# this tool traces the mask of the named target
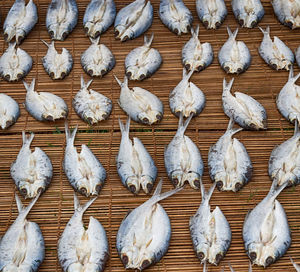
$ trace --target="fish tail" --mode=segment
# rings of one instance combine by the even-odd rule
[[[252,272],[252,268],[251,261],[249,261],[249,268],[248,272]]]
[[[230,269],[231,272],[234,272],[234,270],[230,263],[228,263],[228,265]]]
[[[80,205],[79,199],[78,198],[75,192],[74,195],[74,210],[80,212],[82,214],[86,211],[97,198],[98,197],[95,197],[91,199],[83,205]]]
[[[147,35],[144,35],[144,44],[145,46],[150,47],[153,41],[154,35],[154,34],[153,32],[149,38],[148,37]]]
[[[232,37],[232,38],[236,39],[236,37],[238,33],[238,27],[233,33],[231,30],[229,26],[227,26],[227,31],[230,38]]]
[[[238,128],[234,129],[233,127],[235,123],[233,119],[234,118],[230,118],[227,128],[226,132],[228,132],[232,134],[233,135],[243,130],[243,128],[239,127],[241,128]]]
[[[129,138],[130,124],[130,118],[129,116],[126,122],[126,125],[124,125],[120,119],[120,118],[118,119],[121,132],[122,135],[127,135]]]
[[[231,79],[229,83],[228,84],[225,77],[223,80],[223,92],[230,92],[233,84],[234,82],[234,78]]]
[[[126,75],[124,77],[124,82],[121,82],[116,75],[114,75],[115,79],[121,88],[122,87],[125,86],[123,85],[128,86],[128,79]]]
[[[76,134],[78,127],[78,125],[76,126],[72,132],[72,134],[70,131],[68,126],[68,122],[66,120],[65,125],[65,131],[67,143],[67,145],[69,144],[74,145],[74,142]]]
[[[268,35],[270,32],[270,28],[268,25],[266,29],[267,30],[265,30],[259,26],[258,27],[260,30],[264,35]]]
[[[297,118],[295,120],[294,135],[294,136],[298,134],[299,132],[299,122]]]
[[[25,88],[27,92],[33,92],[35,88],[35,78],[33,78],[31,84],[30,82],[30,87],[24,80],[23,83]]]
[[[204,185],[201,179],[200,180],[200,186],[202,198],[202,202],[209,202],[216,186],[216,185],[215,181],[213,184],[207,192],[206,193]]]
[[[81,88],[88,89],[91,84],[93,81],[93,79],[89,80],[86,84],[83,77],[83,75],[81,75]]]
[[[277,174],[276,172],[275,178],[273,180],[270,190],[268,194],[269,195],[273,198],[271,199],[276,199],[279,194],[285,189],[288,184],[288,182],[286,182],[280,186],[278,188],[278,181]],[[278,169],[277,173],[279,171]]]
[[[22,214],[24,219],[25,219],[30,211],[37,201],[41,194],[41,191],[39,191],[35,198],[30,202],[28,206],[24,208],[24,207],[18,195],[16,194],[15,193],[15,197],[19,214]]]
[[[178,131],[180,131],[180,133],[184,134],[190,122],[194,115],[192,112],[191,115],[187,118],[185,122],[183,122],[183,115],[181,112],[179,118]]]
[[[41,39],[41,40],[49,49],[50,45],[51,44],[48,44],[45,40]],[[53,42],[54,44],[54,41]]]
[[[98,37],[94,39],[90,37],[91,38],[89,38],[92,44],[98,45],[100,41],[100,36],[98,36]]]
[[[193,37],[198,37],[199,33],[199,25],[198,23],[195,29],[193,28],[191,28],[191,33]]]
[[[203,272],[207,272],[207,262],[205,261],[203,265]]]
[[[32,141],[34,138],[34,133],[31,133],[29,137],[27,137],[25,131],[22,131],[22,138],[24,147],[26,145],[30,146]]]
[[[293,66],[291,66],[289,73],[289,80],[292,80],[294,84],[299,78],[300,76],[300,73],[298,73],[295,77],[294,74]]]

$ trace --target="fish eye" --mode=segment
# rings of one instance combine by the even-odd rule
[[[148,191],[149,194],[152,190],[153,186],[153,184],[152,183],[148,183],[146,187]]]
[[[235,190],[238,191],[242,188],[242,184],[238,182],[238,183],[235,184]]]
[[[216,186],[218,189],[219,190],[221,190],[222,189],[224,184],[223,183],[222,181],[217,181]]]
[[[252,262],[257,258],[257,254],[255,252],[251,252],[249,255],[250,259]]]
[[[140,269],[142,270],[146,268],[151,264],[149,260],[144,260],[142,264]]]
[[[172,184],[173,182],[174,188],[175,186],[176,188],[179,183],[178,177],[177,179],[176,177],[172,179]]]
[[[186,70],[190,70],[191,66],[190,64],[186,64],[185,67]]]
[[[266,259],[266,266],[267,266],[271,265],[274,261],[274,258],[270,256]]]
[[[27,196],[27,189],[26,188],[22,188],[20,191],[21,195],[25,197]]]
[[[102,188],[102,185],[100,184],[98,184],[95,189],[97,193],[98,194],[99,194]]]
[[[195,187],[200,188],[200,183],[199,179],[195,179],[193,182]]]
[[[200,261],[201,261],[205,258],[205,254],[203,252],[199,252],[198,254],[197,252],[197,256]]]
[[[216,256],[215,261],[216,259],[216,264],[218,265],[222,259],[223,257],[224,256],[220,253],[219,252]]]
[[[54,72],[52,72],[49,74],[52,79],[53,79],[55,75]]]
[[[79,192],[83,195],[87,195],[87,191],[86,188],[83,187],[79,189]]]
[[[135,185],[132,184],[129,186],[129,190],[134,194],[135,194],[137,190]]]
[[[65,71],[64,73],[63,71],[61,74],[61,79],[63,79],[66,75]]]
[[[257,21],[252,21],[251,26],[253,28],[257,25]]]
[[[4,76],[5,80],[9,81],[10,79],[10,74],[9,76],[8,74]]]
[[[143,123],[148,124],[149,124],[149,119],[146,117],[145,117],[142,119]]]
[[[220,22],[216,22],[215,26],[217,30],[221,25],[221,23]]]
[[[124,254],[121,259],[124,266],[126,267],[126,265],[127,265],[129,261],[128,256]]]
[[[242,72],[244,70],[242,68],[238,68],[237,71],[238,74]]]
[[[68,33],[67,32],[63,32],[62,36],[63,40],[64,38],[65,40],[68,35]]]
[[[209,24],[209,22],[205,20],[204,22],[203,20],[203,26],[204,24],[205,28],[208,28]]]
[[[90,69],[86,72],[91,76],[93,76],[93,71],[94,70]]]
[[[244,21],[245,20],[241,19],[240,18],[239,23],[242,27],[244,25]]]

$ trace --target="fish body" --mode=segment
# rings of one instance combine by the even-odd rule
[[[81,77],[81,88],[75,96],[72,103],[73,107],[75,111],[78,115],[80,117],[86,122],[92,125],[96,124],[99,122],[107,119],[111,113],[112,109],[112,101],[108,98],[100,93],[88,88],[92,82],[92,80],[85,84],[83,77]]]
[[[83,19],[83,24],[85,33],[90,37],[94,39],[96,38],[106,31],[113,23],[116,16],[116,8],[114,0],[91,0],[86,9]]]
[[[276,15],[278,19],[282,24],[287,26],[292,29],[295,29],[300,27],[300,1],[298,0],[272,0],[271,2],[273,6],[274,12]]]
[[[160,67],[162,62],[162,58],[158,50],[150,47],[152,43],[154,35],[152,35],[149,39],[145,34],[144,39],[144,45],[140,47],[134,49],[126,56],[125,63],[125,68],[127,77],[131,80],[142,80],[149,77],[155,73]]]
[[[46,25],[48,32],[50,36],[53,40],[57,40],[64,41],[76,26],[78,18],[78,10],[76,0],[52,0],[48,7],[46,18]]]
[[[84,225],[82,219],[84,213],[95,200],[96,198],[90,200],[85,205],[81,206],[76,195],[74,193],[74,214],[68,222],[58,242],[58,258],[64,272],[101,272],[104,270],[106,262],[109,256],[109,246],[105,230],[98,220],[91,216],[89,219],[89,224],[87,228]]]
[[[153,19],[153,8],[150,1],[142,0],[136,0],[123,8],[118,12],[114,24],[114,28],[116,39],[120,39],[122,42],[127,40],[136,38],[148,30],[152,23]]]
[[[296,51],[295,55],[296,57],[296,61],[299,67],[300,67],[300,46],[299,46]]]
[[[6,129],[13,125],[16,122],[20,115],[20,109],[18,104],[14,99],[7,95],[2,93],[0,93],[0,126],[2,129]]]

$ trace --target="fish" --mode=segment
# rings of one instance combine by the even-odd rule
[[[0,76],[5,80],[9,82],[16,81],[18,81],[22,79],[29,73],[32,68],[33,62],[32,57],[24,50],[19,47],[16,46],[16,43],[10,43],[8,47],[0,58]]]
[[[116,8],[114,0],[91,0],[86,9],[83,19],[83,25],[85,33],[90,37],[94,39],[106,32],[108,28],[112,25],[116,16]]]
[[[202,22],[206,29],[216,29],[220,28],[220,27],[224,21],[227,15],[227,11],[226,6],[224,0],[196,0],[196,8],[198,16],[201,22]]]
[[[26,217],[38,199],[40,194],[40,192],[30,203],[27,207],[23,207],[22,203],[17,194],[15,196],[16,201],[19,214],[15,221],[8,229],[0,241],[0,271],[7,272],[16,272],[27,271],[36,272],[43,261],[45,256],[45,246],[43,236],[38,224],[27,220]]]
[[[94,80],[91,80],[86,83],[81,75],[81,89],[77,93],[74,98],[72,102],[73,108],[80,118],[86,122],[91,125],[97,124],[99,122],[108,119],[111,113],[112,109],[112,101],[108,98],[100,93],[88,88]]]
[[[62,48],[62,49],[61,53],[58,53],[55,47],[54,41],[53,41],[49,44],[43,40],[42,40],[44,44],[48,47],[48,50],[46,54],[42,59],[43,66],[45,70],[49,75],[52,79],[56,80],[57,79],[63,79],[69,74],[72,69],[73,65],[73,59],[71,53],[66,48]]]
[[[133,136],[133,140],[129,139],[130,125],[130,119],[129,117],[125,126],[119,118],[119,124],[121,132],[121,140],[118,154],[116,159],[117,169],[120,178],[122,183],[128,190],[134,194],[138,194],[141,188],[146,194],[151,193],[155,181],[157,176],[157,168],[151,156],[148,152],[139,138]]]
[[[14,99],[7,95],[2,93],[0,93],[0,126],[3,130],[8,128],[15,124],[17,121],[20,115],[20,109],[18,104]]]
[[[116,241],[116,247],[120,258],[123,264],[126,269],[136,269],[141,271],[154,264],[160,261],[160,259],[164,256],[168,249],[171,236],[171,226],[169,218],[165,210],[158,202],[180,191],[183,188],[178,188],[161,194],[162,184],[162,179],[157,186],[153,196],[141,205],[130,212],[123,220],[118,230]]]
[[[192,14],[188,8],[187,8],[182,0],[161,0],[160,3],[159,12],[159,16],[163,24],[171,31],[180,36],[181,34],[188,33],[191,29],[193,21],[193,17]]]
[[[221,66],[224,71],[229,74],[240,74],[246,71],[250,66],[252,57],[248,48],[246,44],[242,41],[236,41],[236,37],[238,33],[238,27],[233,34],[229,27],[227,27],[227,30],[229,37],[220,50],[218,54],[218,59]]]
[[[224,112],[228,117],[233,119],[236,123],[245,129],[254,130],[267,129],[267,115],[266,111],[262,105],[256,100],[250,96],[240,92],[235,92],[233,96],[231,93],[231,89],[234,81],[234,77],[228,84],[224,77],[223,84],[223,92],[222,96],[223,108]]]
[[[190,40],[185,44],[182,50],[182,62],[184,67],[189,71],[197,71],[199,72],[205,69],[212,63],[213,59],[214,56],[213,51],[211,44],[207,42],[202,44],[201,43],[198,37],[199,33],[199,25],[197,25],[196,29],[191,28],[191,32],[192,36]]]
[[[78,154],[77,149],[74,145],[75,138],[78,127],[77,125],[71,134],[66,121],[65,125],[66,145],[65,152],[63,162],[63,168],[66,175],[70,183],[74,190],[87,197],[94,195],[99,195],[100,192],[104,185],[106,177],[106,172],[104,168],[101,163],[89,148],[87,145],[83,144],[81,146],[81,152]]]
[[[268,26],[264,31],[260,26],[259,28],[264,35],[263,39],[258,50],[260,55],[262,58],[272,69],[277,70],[281,70],[283,69],[288,70],[292,67],[295,60],[294,54],[293,53],[290,48],[276,36],[274,36],[274,40],[273,42],[270,36],[270,27]]]
[[[127,113],[130,118],[135,121],[147,125],[152,125],[157,123],[161,121],[163,117],[163,104],[159,98],[150,92],[142,88],[138,87],[133,87],[131,90],[128,86],[128,79],[126,75],[124,78],[124,82],[122,82],[115,76],[116,81],[117,81],[121,88],[120,97],[118,103],[122,110]]]
[[[300,72],[298,75],[294,76],[293,69],[293,67],[290,68],[288,80],[279,93],[276,99],[276,101],[277,107],[279,111],[284,117],[285,118],[292,123],[294,123],[296,119],[300,124],[300,100],[299,96],[300,92],[300,86],[296,85],[296,81],[300,78]]]
[[[296,59],[296,61],[300,69],[300,46],[299,46],[296,51],[295,53]]]
[[[265,13],[264,10],[261,0],[232,0],[231,2],[232,8],[234,15],[238,22],[242,27],[249,28],[254,28],[262,19]]]
[[[290,0],[273,0],[271,1],[273,8],[274,12],[278,19],[283,25],[287,26],[292,29],[295,29],[300,27],[300,5],[299,0],[294,0],[296,1]]]
[[[243,237],[245,249],[252,263],[265,268],[273,263],[285,254],[291,243],[291,236],[288,222],[284,208],[276,199],[282,190],[286,187],[287,183],[284,184],[278,187],[276,178],[274,179],[269,192],[265,198],[253,209],[246,215],[243,227]]]
[[[74,192],[74,214],[68,222],[58,242],[58,258],[63,271],[68,272],[86,271],[93,272],[99,272],[104,271],[106,262],[109,257],[109,247],[105,229],[97,219],[90,215],[88,227],[85,227],[82,218],[85,212],[96,199],[94,198],[88,201],[88,202],[81,206],[76,194]]]
[[[15,38],[16,44],[20,44],[24,39],[31,31],[37,22],[38,20],[38,15],[37,8],[33,0],[29,0],[26,6],[25,0],[15,0],[14,4],[10,9],[5,20],[3,25],[4,37],[5,41],[9,43]]]
[[[71,32],[72,32],[76,25],[78,20],[78,10],[76,0],[52,0],[48,7],[46,18],[46,27],[51,38],[51,39],[55,40],[64,41]]]
[[[290,259],[293,265],[297,272],[300,272],[300,266],[294,262],[292,258],[290,256]]]
[[[182,79],[176,87],[172,91],[169,96],[169,105],[171,110],[174,115],[178,117],[182,114],[187,119],[191,114],[194,117],[199,115],[203,110],[205,106],[206,100],[204,93],[196,86],[193,82],[189,81],[193,73],[193,70],[188,73],[184,67],[183,71],[183,75]]]
[[[58,96],[53,94],[49,92],[39,92],[35,91],[35,77],[29,86],[24,80],[23,83],[27,92],[26,94],[25,107],[32,117],[39,121],[53,121],[61,119],[66,119],[68,114],[68,109],[67,105],[63,99]]]
[[[25,131],[22,131],[22,136],[23,144],[20,150],[16,159],[12,164],[10,170],[10,174],[22,196],[26,199],[27,198],[33,198],[37,196],[41,192],[43,193],[49,186],[51,182],[53,175],[53,169],[52,164],[50,159],[44,151],[40,147],[35,147],[33,153],[30,148],[32,142],[34,138],[34,134],[32,132],[29,137],[26,136]]]
[[[94,39],[90,38],[91,43],[92,43],[89,48],[85,50],[81,56],[81,64],[83,68],[83,69],[88,75],[96,77],[102,77],[114,68],[116,62],[114,56],[108,47],[107,47],[103,44],[99,44],[100,40],[100,35],[98,38]]]
[[[149,39],[145,34],[144,38],[144,42],[143,46],[138,47],[134,49],[126,56],[125,61],[125,70],[127,77],[131,80],[142,80],[151,76],[158,70],[162,63],[162,58],[158,50],[151,48],[152,40],[153,42],[154,35],[152,34]]]
[[[116,39],[120,39],[123,42],[132,39],[136,38],[148,30],[152,23],[153,19],[153,7],[150,1],[142,0],[136,0],[131,3],[120,10],[117,14],[114,24],[114,30]]]
[[[181,113],[179,117],[179,122],[177,131],[175,135],[171,141],[165,149],[164,154],[164,161],[167,174],[173,185],[177,188],[183,187],[186,182],[188,182],[192,188],[196,190],[200,188],[200,182],[202,178],[204,168],[202,159],[201,154],[198,148],[188,136],[184,135],[189,123],[193,116],[192,113],[187,120],[183,124],[183,116]]]
[[[235,134],[242,130],[242,128],[235,129],[233,128],[234,122],[231,118],[226,131],[225,134],[221,136],[215,144],[210,147],[208,155],[208,160],[209,172],[211,180],[216,183],[217,188],[221,191],[230,191],[237,192],[246,184],[251,180],[253,169],[251,161],[246,149],[242,143],[236,138],[232,138],[234,134]]]
[[[208,262],[217,266],[225,256],[230,246],[231,242],[231,231],[230,226],[225,216],[221,210],[218,206],[211,212],[211,208],[209,202],[216,185],[216,182],[212,186],[207,193],[201,180],[200,181],[201,193],[202,197],[202,201],[196,213],[190,218],[189,225],[190,233],[194,249],[197,256],[201,263],[205,263]]]

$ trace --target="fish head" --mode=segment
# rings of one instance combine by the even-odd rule
[[[134,194],[138,194],[140,189],[140,182],[136,176],[130,176],[132,177],[128,177],[128,179],[126,181],[126,185],[129,190],[130,191]]]
[[[12,40],[16,33],[16,30],[14,26],[7,26],[4,31],[4,37],[5,41],[9,43]]]
[[[86,22],[86,24],[84,26],[84,30],[86,34],[87,35],[92,38],[94,39],[97,38],[101,34],[103,30],[102,31],[102,27],[99,23],[95,29],[95,24],[91,22]]]
[[[200,188],[200,180],[201,178],[199,174],[192,171],[189,171],[188,173],[184,175],[184,179],[183,177],[184,182],[188,182],[193,189],[199,190]]]
[[[123,42],[128,40],[133,39],[134,35],[134,32],[132,28],[124,25],[117,25],[114,30],[115,36],[116,39],[120,39]]]
[[[252,263],[261,266],[266,267],[270,265],[276,261],[277,257],[277,255],[276,250],[271,243],[265,245],[261,243],[251,243],[248,250],[248,255]]]
[[[8,116],[4,115],[6,114],[1,114],[2,116],[0,118],[0,126],[2,129],[6,129],[13,125],[16,121],[14,117]]]
[[[140,69],[136,66],[131,66],[126,69],[126,76],[132,80],[137,80],[141,81],[148,77],[149,72],[144,68],[145,69]]]
[[[19,190],[21,195],[26,199],[29,198],[33,198],[37,196],[40,192],[44,192],[46,188],[46,186],[45,184],[50,182],[46,182],[40,181],[42,182],[32,180],[28,180],[28,181],[21,182],[19,186],[18,187]]]
[[[209,262],[215,265],[218,265],[220,263],[224,256],[226,252],[226,250],[222,249],[221,245],[215,244],[213,244],[209,249],[208,253],[208,257],[207,258]]]
[[[141,177],[140,182],[143,189],[146,194],[150,194],[153,188],[154,182],[153,178],[147,175],[145,175]]]
[[[48,109],[42,114],[42,119],[46,121],[53,121],[61,119],[66,119],[68,114],[68,111],[59,107],[58,108]]]
[[[144,270],[145,269],[150,266],[153,262],[154,261],[150,258],[148,258],[143,254],[141,258],[140,259],[139,254],[134,254],[136,253],[132,251],[134,250],[129,250],[125,252],[127,253],[122,253],[121,256],[121,260],[123,264],[126,269],[137,269],[140,271]],[[136,252],[138,252],[138,249],[135,249]]]
[[[288,71],[289,71],[292,66],[292,64],[290,60],[278,58],[272,58],[271,60],[270,58],[269,66],[275,70],[280,70],[284,69]]]
[[[55,24],[51,24],[48,28],[49,36],[50,34],[51,39],[55,40],[64,41],[69,34],[69,30],[65,27],[63,25]]]
[[[183,172],[180,170],[177,170],[173,171],[170,178],[172,183],[175,188],[179,188],[183,186],[183,181],[182,183],[183,177]]]
[[[155,110],[150,109],[146,111],[148,112],[144,112],[144,111],[138,114],[138,118],[142,124],[151,125],[157,123],[161,121],[163,116],[162,113],[156,110]]]
[[[69,72],[64,65],[58,65],[60,66],[55,66],[51,67],[53,68],[51,72],[49,74],[51,78],[55,80],[58,79],[64,79]]]
[[[245,65],[243,63],[239,62],[225,62],[222,66],[222,67],[226,73],[231,74],[237,73],[238,74],[243,73],[245,70]]]

